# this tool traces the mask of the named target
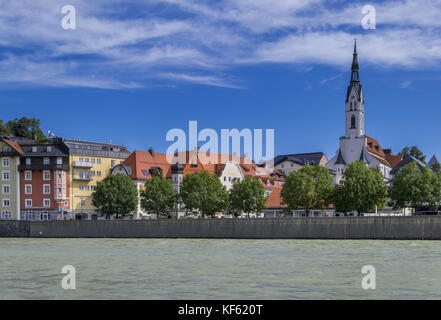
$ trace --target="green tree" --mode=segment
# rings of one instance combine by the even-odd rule
[[[441,164],[437,162],[433,164],[431,168],[434,173],[437,174],[441,173]]]
[[[415,162],[411,162],[405,166],[398,172],[396,173],[391,182],[392,184],[389,194],[394,208],[410,207],[415,208],[427,206],[432,209],[437,209],[439,205],[441,196],[441,175],[433,173],[430,169],[426,167],[421,170]]]
[[[182,183],[180,191],[180,195],[186,209],[190,211],[197,211],[203,215],[208,215],[212,216],[216,213],[221,212],[227,209],[229,205],[229,195],[225,186],[223,186],[217,176],[211,174],[206,171],[202,171],[201,173],[190,174],[185,176]]]
[[[136,210],[138,202],[138,193],[135,185],[129,176],[119,174],[114,175],[110,175],[103,180],[97,183],[96,189],[92,194],[92,203],[102,214],[109,215],[115,214],[117,219],[124,216],[132,213]]]
[[[329,172],[326,168],[319,166],[311,166],[307,165],[299,170],[291,173],[288,176],[281,192],[281,196],[284,204],[287,204],[287,210],[295,210],[302,206],[306,211],[307,217],[311,208],[319,208],[323,210],[325,208],[329,205],[329,201],[332,194],[333,188],[332,183],[333,179]]]
[[[262,211],[266,206],[266,202],[265,189],[260,181],[250,176],[246,176],[242,181],[236,178],[233,181],[233,185],[230,191],[230,207],[236,216],[242,213],[250,214],[251,213],[258,213]]]
[[[9,131],[13,136],[31,139],[35,138],[39,141],[46,141],[48,140],[40,128],[40,120],[35,118],[29,118],[23,117],[19,119],[18,118],[11,120],[6,123],[6,127],[7,127]]]
[[[145,187],[140,196],[141,200],[141,206],[146,212],[153,213],[157,214],[158,216],[161,214],[167,214],[172,211],[176,204],[177,196],[172,182],[168,179],[158,176],[154,176],[145,183]]]
[[[407,156],[408,155],[410,155],[423,162],[425,162],[426,156],[427,155],[424,155],[422,151],[421,152],[417,146],[413,146],[411,147],[405,146],[400,153],[403,158]]]
[[[0,136],[5,136],[10,135],[10,130],[4,125],[3,120],[0,120]]]
[[[382,176],[377,168],[368,168],[365,163],[357,161],[350,164],[344,173],[340,186],[336,188],[333,194],[333,201],[337,212],[343,212],[356,211],[357,213],[368,212],[373,212],[377,206],[380,210],[386,205],[387,199],[387,189]]]

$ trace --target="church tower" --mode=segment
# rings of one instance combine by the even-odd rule
[[[364,135],[364,102],[362,92],[362,87],[360,83],[359,74],[358,53],[357,55],[356,39],[354,45],[354,49],[352,65],[351,70],[351,77],[347,92],[346,105],[346,138],[356,138]]]

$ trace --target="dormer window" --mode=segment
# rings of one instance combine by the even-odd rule
[[[47,152],[51,152],[52,151],[52,147],[50,146],[47,147]]]
[[[32,147],[32,152],[37,152],[37,147],[35,146]]]

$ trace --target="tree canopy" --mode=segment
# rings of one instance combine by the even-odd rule
[[[225,186],[223,186],[217,176],[213,175],[206,171],[202,171],[201,173],[190,174],[185,176],[181,185],[180,195],[186,209],[190,211],[197,211],[204,215],[208,215],[212,216],[216,213],[221,212],[227,209],[229,205],[229,195]]]
[[[258,213],[262,211],[266,206],[266,202],[265,189],[259,180],[249,176],[246,176],[243,180],[235,179],[233,181],[233,185],[230,191],[230,206],[233,212],[237,215],[243,213],[249,214],[252,213]]]
[[[168,179],[164,178],[161,176],[154,176],[145,183],[144,191],[143,189],[140,196],[141,200],[141,206],[145,211],[150,213],[154,213],[158,215],[163,214],[167,214],[172,211],[176,204],[177,195],[172,182]]]
[[[425,167],[421,170],[415,162],[411,162],[405,166],[398,172],[396,173],[391,181],[392,185],[389,192],[392,204],[394,208],[410,207],[414,208],[423,207],[427,207],[434,210],[439,207],[441,199],[441,174],[435,174],[427,167]]]
[[[342,212],[357,211],[357,213],[368,212],[373,212],[375,208],[382,209],[386,205],[387,197],[387,189],[382,176],[377,168],[368,168],[364,162],[357,161],[350,164],[343,174],[343,177],[340,185],[334,189],[333,196],[333,202],[337,212]]]
[[[135,185],[129,176],[119,174],[114,175],[110,175],[103,180],[97,183],[96,189],[92,194],[92,203],[98,210],[100,212],[107,215],[115,214],[117,219],[121,216],[129,215],[136,210],[138,203],[138,193]]]
[[[20,118],[16,118],[7,122],[5,125],[1,119],[0,121],[0,135],[11,135],[17,137],[32,139],[36,138],[39,141],[46,141],[47,138],[42,131],[40,127],[40,120],[35,118],[29,118],[24,117]]]
[[[400,153],[403,158],[408,155],[410,155],[423,162],[425,162],[426,156],[427,155],[424,155],[422,151],[421,152],[417,146],[413,146],[411,147],[405,146]]]
[[[333,188],[332,183],[333,179],[329,172],[326,168],[319,166],[311,166],[307,165],[299,170],[291,173],[288,176],[281,192],[281,196],[284,204],[286,204],[288,210],[295,210],[302,206],[306,210],[307,216],[311,208],[319,208],[323,209],[329,205],[330,196],[331,196]]]

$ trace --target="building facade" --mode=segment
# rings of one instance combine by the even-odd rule
[[[68,150],[61,138],[56,138],[46,142],[42,143],[32,140],[19,142],[23,152],[18,169],[20,173],[20,201],[21,205],[20,216],[20,220],[52,220],[69,219],[70,204],[69,187],[69,157]]]
[[[6,138],[0,137],[0,188],[1,186],[0,195],[0,219],[5,220],[11,219],[16,220],[20,220],[20,175],[18,169],[20,162],[20,157],[24,152],[18,144]]]
[[[138,189],[138,196],[143,189],[146,181],[152,177],[154,171],[160,169],[162,172],[163,176],[171,180],[177,193],[180,194],[180,185],[186,175],[206,171],[217,176],[222,184],[229,190],[232,188],[235,179],[241,180],[248,175],[258,179],[264,186],[267,196],[274,190],[276,186],[281,186],[284,180],[284,175],[280,172],[276,170],[269,171],[264,168],[258,166],[246,157],[241,157],[234,155],[213,154],[202,152],[197,148],[193,151],[188,151],[172,155],[169,160],[166,154],[155,153],[152,148],[148,152],[142,151],[135,151],[124,161],[120,164],[112,168],[112,174],[122,174],[130,176]],[[148,216],[142,209],[138,202],[138,208],[135,214],[136,219],[142,218]],[[182,204],[178,203],[176,209],[177,213],[183,210]],[[183,163],[179,163],[178,159],[181,159]]]
[[[92,195],[98,182],[103,180],[111,173],[111,169],[126,159],[130,153],[124,146],[93,142],[88,142],[77,140],[63,140],[68,149],[70,174],[69,183],[69,194],[71,201],[71,212],[75,217],[75,219],[90,219],[97,218],[99,214],[96,210],[92,203]]]
[[[315,166],[317,165],[325,167],[325,166],[328,161],[327,156],[322,152],[315,152],[311,153],[293,154],[285,155],[281,155],[277,156],[274,160],[274,168],[282,172],[286,175],[289,175],[290,172],[296,171],[300,169],[306,165],[310,165]]]
[[[370,167],[377,167],[387,182],[391,177],[390,172],[393,167],[391,160],[395,163],[399,161],[398,156],[394,156],[389,148],[386,153],[377,141],[365,134],[364,118],[365,112],[365,104],[359,76],[359,72],[358,55],[355,42],[351,72],[350,83],[347,90],[346,107],[345,135],[340,138],[340,145],[336,154],[325,166],[335,173],[334,179],[336,183],[340,183],[345,170],[350,163],[357,161],[365,162]]]

